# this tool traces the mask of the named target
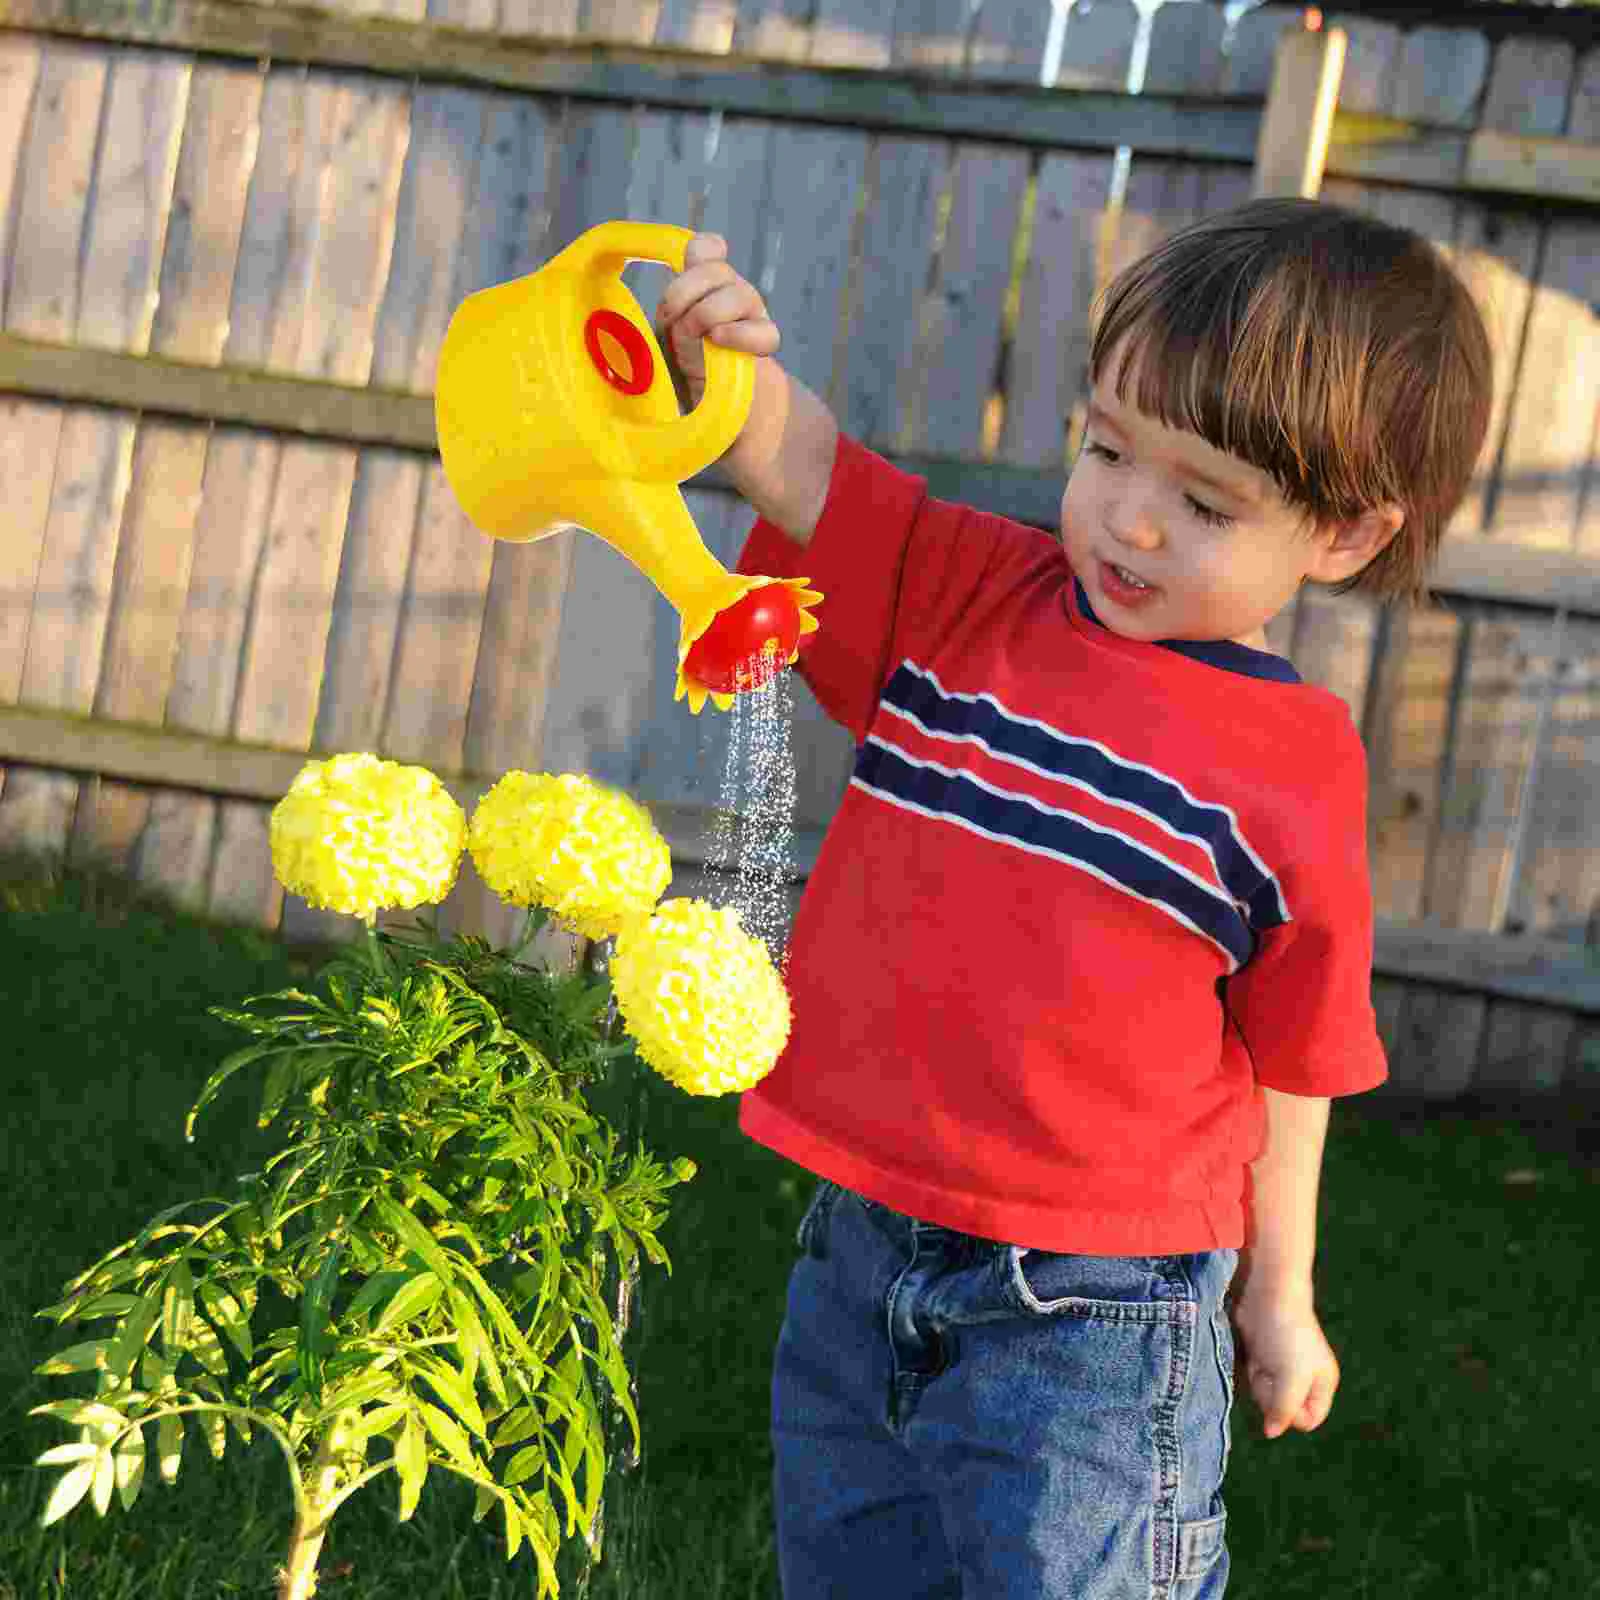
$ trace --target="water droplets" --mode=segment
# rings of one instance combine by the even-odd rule
[[[792,740],[793,696],[791,674],[753,657],[749,667],[755,687],[735,695],[729,715],[729,739],[708,863],[715,875],[709,897],[714,905],[733,905],[747,931],[764,941],[782,973],[787,959],[788,885],[794,870],[795,765]]]

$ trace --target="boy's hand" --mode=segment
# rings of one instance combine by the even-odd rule
[[[1326,1419],[1341,1376],[1338,1362],[1309,1303],[1245,1299],[1233,1305],[1230,1311],[1251,1394],[1263,1416],[1265,1437],[1275,1438],[1291,1427],[1310,1432]]]
[[[705,372],[701,338],[708,336],[719,345],[761,356],[771,356],[779,349],[780,337],[757,290],[727,263],[727,242],[717,234],[695,234],[686,248],[685,271],[669,279],[656,309],[655,325],[681,395],[691,408],[698,403],[704,388]]]

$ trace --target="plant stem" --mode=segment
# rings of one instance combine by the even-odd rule
[[[316,1566],[332,1514],[331,1504],[341,1469],[341,1459],[355,1413],[344,1410],[335,1417],[320,1445],[310,1469],[311,1483],[306,1498],[298,1507],[286,1564],[279,1572],[278,1600],[310,1600],[317,1592]]]

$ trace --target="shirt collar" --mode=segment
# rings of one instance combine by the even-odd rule
[[[1203,641],[1165,639],[1153,641],[1162,647],[1215,667],[1253,677],[1298,684],[1303,681],[1295,667],[1283,657],[1229,640]],[[1094,612],[1080,579],[1073,577],[1077,601],[1084,616],[1099,627],[1106,627]]]

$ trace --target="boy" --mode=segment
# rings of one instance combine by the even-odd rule
[[[923,484],[841,434],[820,400],[763,358],[749,421],[722,464],[758,513],[741,570],[806,578],[826,595],[799,670],[859,745],[854,774],[806,890],[789,943],[794,1032],[773,1073],[741,1102],[741,1127],[821,1178],[804,1222],[773,1374],[773,1431],[780,1577],[789,1599],[1220,1600],[1228,1576],[1224,1502],[1236,1328],[1268,1437],[1325,1420],[1340,1373],[1312,1306],[1316,1192],[1330,1097],[1375,1088],[1388,1074],[1370,1003],[1372,909],[1365,845],[1366,757],[1345,705],[1266,650],[1264,626],[1306,580],[1414,600],[1483,441],[1491,395],[1489,344],[1470,296],[1433,248],[1411,233],[1313,201],[1258,201],[1180,232],[1110,285],[1093,331],[1087,435],[1062,496],[1060,545],[1006,519],[929,499]],[[700,337],[769,358],[780,342],[759,296],[702,234],[657,311],[690,401],[703,383]]]

